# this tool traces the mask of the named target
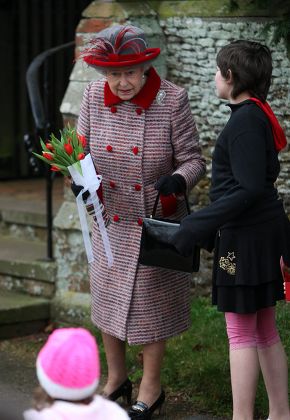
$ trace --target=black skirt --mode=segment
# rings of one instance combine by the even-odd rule
[[[286,264],[290,266],[290,223],[284,212],[282,215],[266,222],[256,225],[224,228],[219,231],[216,238],[214,259],[212,300],[213,304],[217,305],[217,309],[223,312],[248,313],[253,313],[260,309],[275,305],[278,300],[284,299],[284,293],[283,280],[280,267],[280,259],[282,255]]]

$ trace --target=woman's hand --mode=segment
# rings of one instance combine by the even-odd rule
[[[186,188],[186,182],[182,175],[176,174],[172,175],[163,175],[159,178],[154,187],[157,190],[163,195],[165,195],[176,194],[185,192]]]
[[[83,187],[74,183],[74,181],[72,181],[70,186],[72,191],[76,198],[78,196],[80,192],[83,188]],[[83,192],[82,197],[84,202],[86,202],[86,201],[90,195],[89,191],[87,190]]]

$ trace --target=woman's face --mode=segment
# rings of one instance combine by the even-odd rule
[[[119,97],[120,99],[125,100],[129,100],[136,96],[143,86],[145,82],[144,73],[143,67],[128,67],[124,68],[107,70],[106,75],[107,80],[112,93]]]
[[[232,89],[232,87],[228,80],[223,77],[219,68],[218,66],[217,69],[215,77],[216,92],[218,97],[222,99],[227,99],[227,101],[230,97],[230,93]]]

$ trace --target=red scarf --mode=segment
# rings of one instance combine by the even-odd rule
[[[270,106],[267,102],[263,102],[256,98],[252,97],[251,96],[250,100],[256,103],[264,112],[268,118],[270,122],[272,129],[274,140],[276,150],[279,152],[287,145],[287,142],[285,134],[282,128],[272,110]]]

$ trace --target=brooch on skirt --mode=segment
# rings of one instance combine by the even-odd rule
[[[219,262],[219,267],[224,270],[229,274],[231,275],[235,275],[236,271],[236,263],[232,261],[237,257],[235,257],[234,252],[228,252],[228,253],[227,257],[220,257]]]

